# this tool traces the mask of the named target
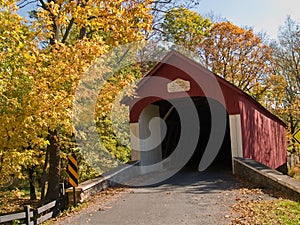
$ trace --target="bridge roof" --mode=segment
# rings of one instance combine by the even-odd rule
[[[240,114],[239,103],[238,103],[242,98],[244,102],[246,102],[269,118],[277,122],[286,127],[286,125],[280,118],[273,114],[248,94],[216,74],[210,71],[197,62],[182,54],[177,51],[172,50],[149,72],[144,76],[138,84],[136,90],[136,95],[132,97],[126,97],[122,99],[122,103],[130,106],[130,114],[131,121],[137,121],[139,115],[145,106],[159,100],[185,97],[186,93],[191,97],[203,96],[213,98],[222,102],[222,99],[214,93],[214,87],[212,83],[216,80],[221,88],[225,101],[225,106],[229,114]],[[167,82],[171,82],[179,78],[191,82],[191,89],[186,92],[168,93],[166,86],[167,86]],[[203,86],[212,86],[212,90],[208,90],[209,93],[203,93]],[[152,77],[157,77],[164,78],[166,79],[154,83]]]

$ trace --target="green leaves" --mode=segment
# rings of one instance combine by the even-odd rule
[[[204,37],[209,35],[209,30],[211,26],[211,23],[209,19],[205,19],[197,13],[189,10],[185,8],[179,8],[177,9],[173,9],[165,15],[165,18],[162,26],[165,40],[170,41],[188,48],[193,49],[197,43],[203,41]]]

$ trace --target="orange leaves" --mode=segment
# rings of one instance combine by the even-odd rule
[[[54,16],[58,16],[59,12],[60,12],[59,5],[60,4],[56,4],[52,1],[49,2],[45,4],[47,4],[47,7],[50,12],[50,14],[52,14]]]
[[[213,25],[210,31],[210,36],[201,44],[198,47],[202,49],[202,57],[206,67],[207,67],[217,74],[221,76],[241,89],[259,100],[265,93],[264,84],[270,75],[270,71],[267,62],[271,59],[270,54],[270,50],[268,46],[262,45],[259,37],[253,34],[252,30],[247,30],[234,25],[229,22],[221,22]]]
[[[0,0],[0,7],[5,10],[2,11],[8,10],[9,11],[16,11],[18,8],[15,0]]]

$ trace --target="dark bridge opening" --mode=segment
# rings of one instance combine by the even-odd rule
[[[187,168],[197,170],[201,159],[205,150],[210,136],[211,130],[211,114],[209,105],[207,99],[203,97],[192,98],[197,110],[199,119],[200,127],[200,133],[198,143],[194,153],[191,158],[185,166]],[[164,159],[168,157],[175,149],[178,143],[180,137],[181,131],[180,119],[178,114],[176,110],[169,102],[165,101],[161,101],[156,103],[156,104],[160,106],[160,111],[161,117],[165,119],[165,122],[167,126],[167,132],[165,137],[162,143],[162,158]],[[227,112],[226,130],[223,142],[218,154],[211,165],[210,165],[209,169],[222,169],[231,170],[232,166],[231,145],[230,140],[229,117]],[[225,110],[223,106],[216,101],[212,100],[213,104],[217,105],[217,108],[221,106],[224,111]],[[184,101],[184,99],[180,99],[177,101]],[[192,123],[194,121],[189,121]]]

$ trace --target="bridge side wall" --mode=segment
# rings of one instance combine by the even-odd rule
[[[271,190],[277,190],[282,192],[286,194],[293,199],[300,201],[300,183],[293,178],[271,169],[262,164],[250,159],[240,158],[234,158],[234,174],[250,182],[259,186],[260,187],[267,188]]]
[[[273,169],[275,169],[286,163],[286,130],[285,126],[277,121],[272,119],[259,108],[254,106],[242,96],[239,97],[239,102],[241,118],[242,131],[243,149],[243,156],[257,161]]]

